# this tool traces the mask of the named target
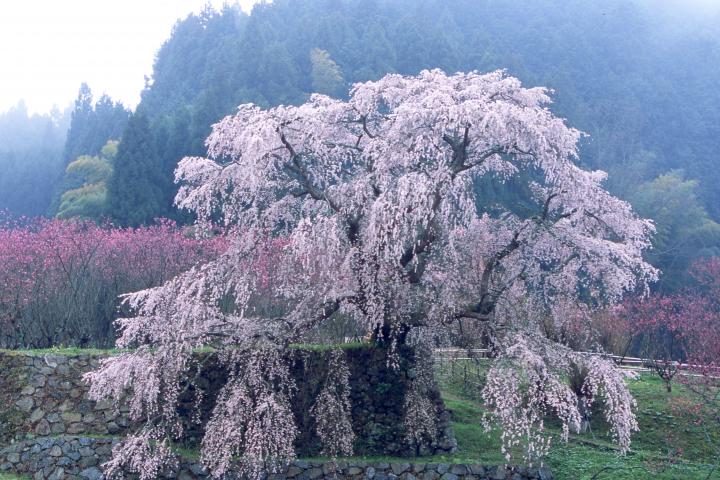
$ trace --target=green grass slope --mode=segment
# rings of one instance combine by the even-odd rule
[[[720,479],[720,460],[717,456],[717,447],[720,443],[720,432],[711,422],[690,412],[687,407],[689,396],[686,390],[677,384],[669,394],[659,378],[651,374],[643,374],[637,379],[629,381],[630,388],[638,403],[637,414],[640,430],[633,437],[631,451],[623,456],[618,454],[617,448],[609,441],[608,428],[598,411],[592,422],[592,432],[584,435],[571,435],[568,443],[556,442],[545,461],[558,480],[638,480],[642,479],[665,480],[681,480]],[[505,462],[500,453],[500,441],[498,432],[486,433],[480,424],[484,411],[477,399],[476,388],[467,388],[467,383],[446,380],[441,382],[443,394],[447,406],[452,412],[453,426],[458,442],[459,452],[446,460],[489,464]],[[559,435],[559,426],[549,420],[549,431]]]

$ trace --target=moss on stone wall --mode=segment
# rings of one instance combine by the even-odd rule
[[[350,371],[350,380],[353,430],[356,436],[354,451],[360,455],[385,455],[412,456],[416,451],[405,443],[404,415],[403,406],[408,380],[408,374],[414,367],[414,351],[406,346],[399,349],[399,365],[395,368],[388,365],[387,351],[369,344],[351,344],[342,349]],[[328,358],[331,348],[314,346],[297,345],[288,353],[291,372],[298,389],[292,401],[292,407],[300,434],[296,442],[296,451],[303,456],[315,456],[320,454],[321,445],[315,430],[315,420],[309,413],[327,375]],[[196,385],[203,393],[200,411],[201,425],[189,421],[196,406],[194,387],[190,386],[180,399],[179,412],[184,421],[185,434],[182,445],[188,448],[196,448],[203,434],[202,426],[209,418],[218,393],[225,383],[226,374],[213,358],[213,352],[204,352],[197,355],[197,362],[204,365],[204,371]],[[438,390],[430,393],[436,409],[437,428],[440,436],[420,448],[424,455],[451,451],[456,447],[449,425],[449,417]]]
[[[0,445],[5,444],[17,436],[22,429],[25,417],[27,413],[22,411],[16,404],[20,399],[20,394],[23,389],[23,385],[27,380],[24,367],[25,363],[24,359],[20,356],[8,355],[0,355]]]

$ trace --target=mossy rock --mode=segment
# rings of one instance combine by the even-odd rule
[[[23,363],[19,357],[0,355],[0,386],[0,445],[6,444],[17,437],[21,432],[21,426],[25,416],[15,405],[16,398],[22,388],[21,381]]]

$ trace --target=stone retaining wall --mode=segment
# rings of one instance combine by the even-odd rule
[[[0,445],[13,440],[24,439],[27,435],[42,436],[69,434],[119,434],[130,425],[126,416],[127,409],[123,407],[117,412],[107,403],[90,401],[87,397],[88,387],[82,381],[82,374],[98,367],[99,357],[86,354],[68,355],[52,354],[38,355],[15,352],[0,352]]]
[[[124,406],[117,411],[108,404],[87,399],[88,386],[82,380],[83,374],[98,367],[101,356],[84,353],[62,354],[46,354],[0,351],[0,446],[10,442],[35,437],[66,435],[101,435],[122,436],[131,426]],[[398,370],[390,370],[384,350],[367,346],[343,349],[351,374],[350,379],[353,429],[356,435],[355,454],[362,455],[413,456],[418,451],[423,455],[451,452],[457,447],[450,426],[450,417],[437,390],[430,393],[435,407],[437,437],[416,448],[406,444],[403,422],[403,401],[408,382],[414,371],[414,351],[404,348]],[[324,381],[327,365],[327,350],[294,349],[290,361],[292,374],[298,386],[298,391],[293,400],[293,408],[300,433],[296,446],[299,456],[318,456],[321,445],[315,431],[314,418],[308,413]],[[215,395],[226,381],[226,374],[212,359],[202,358],[206,368],[201,377],[204,394],[200,417],[206,422],[214,405]],[[203,435],[203,425],[194,424],[189,420],[195,403],[191,391],[181,398],[178,412],[186,421],[182,446],[195,449]]]
[[[410,480],[553,480],[550,472],[544,468],[509,468],[500,466],[430,463],[398,463],[351,461],[325,462],[298,460],[289,464],[281,474],[270,475],[268,480],[294,479],[299,480],[337,479]],[[12,472],[34,475],[35,480],[100,480],[104,478],[99,464],[109,459],[111,449],[116,440],[108,438],[88,438],[69,436],[62,436],[23,441],[0,450],[0,472]],[[176,478],[180,480],[191,480],[208,478],[207,472],[195,459],[182,459],[178,470],[164,472],[163,478]],[[241,477],[231,473],[225,478],[232,479]]]

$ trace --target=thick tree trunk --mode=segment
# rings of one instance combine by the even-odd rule
[[[394,340],[398,346],[406,343],[408,333],[409,333],[412,327],[408,324],[402,323],[398,326],[394,326],[388,322],[384,322],[382,325],[378,324],[373,331],[371,337],[371,341],[381,346],[389,346]]]
[[[578,400],[578,407],[581,418],[580,433],[583,434],[589,432],[591,427],[590,423],[590,419],[591,413],[588,404],[586,396],[580,396]]]

